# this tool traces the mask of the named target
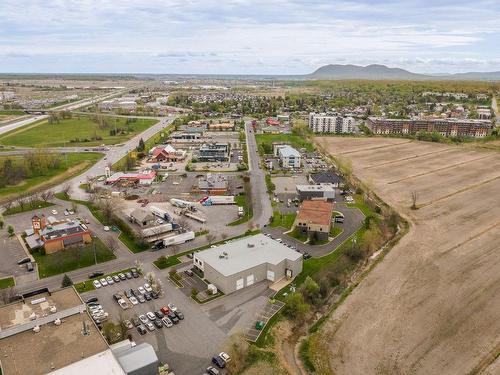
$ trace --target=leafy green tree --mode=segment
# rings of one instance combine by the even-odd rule
[[[7,228],[7,230],[9,237],[10,237],[14,236],[15,232],[14,227],[11,225],[10,224]]]
[[[300,289],[300,290],[305,299],[308,303],[313,304],[317,303],[321,297],[320,290],[320,286],[309,276],[308,275]]]
[[[291,293],[286,297],[285,302],[286,303],[283,309],[285,315],[292,319],[302,319],[309,310],[309,305],[305,302],[302,294],[298,292],[293,292],[295,293]]]
[[[139,152],[143,152],[145,149],[145,143],[143,139],[141,138],[139,141],[139,143],[137,147],[137,151]]]
[[[62,286],[63,288],[66,287],[73,285],[73,283],[70,277],[66,274],[65,274],[62,281]]]

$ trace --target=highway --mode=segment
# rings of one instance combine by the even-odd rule
[[[104,100],[111,98],[115,96],[120,95],[130,90],[130,87],[125,90],[121,90],[110,93],[103,95],[81,100],[81,101],[70,103],[49,109],[55,111],[68,110],[72,110],[87,106],[98,102]],[[29,118],[14,122],[8,124],[0,127],[0,135],[23,126],[28,125],[37,121],[46,119],[50,116],[46,115],[37,115]]]

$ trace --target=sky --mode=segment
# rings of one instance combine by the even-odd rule
[[[0,0],[0,72],[21,73],[124,73],[231,74],[307,74],[325,64],[383,64],[420,73],[445,73],[500,70],[500,0],[373,0],[351,1],[321,0],[105,0]]]

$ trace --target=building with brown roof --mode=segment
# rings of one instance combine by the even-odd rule
[[[299,231],[302,234],[307,234],[310,238],[314,236],[316,240],[324,240],[328,239],[330,231],[334,204],[333,202],[317,200],[304,200],[302,203],[297,214],[294,224],[295,229]]]

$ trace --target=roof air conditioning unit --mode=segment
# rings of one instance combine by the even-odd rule
[[[255,245],[250,243],[248,243],[247,246],[248,248],[252,248],[256,246]]]
[[[61,325],[61,321],[58,317],[54,322],[55,325],[57,326]]]
[[[51,314],[52,313],[56,313],[57,312],[57,308],[55,306],[51,306],[49,310]]]
[[[37,315],[33,312],[29,317],[30,320],[35,320],[37,317]]]
[[[34,327],[33,330],[34,333],[39,333],[40,331],[40,325],[39,327],[38,325]]]

